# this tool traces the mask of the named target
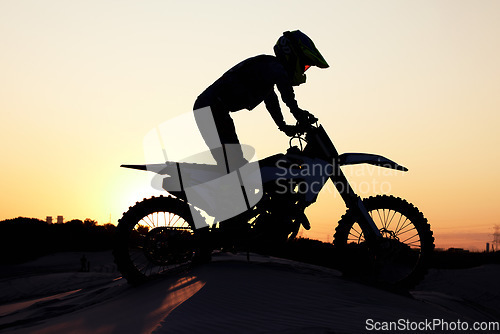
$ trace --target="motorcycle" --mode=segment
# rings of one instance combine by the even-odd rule
[[[141,165],[122,165],[122,167],[153,172],[162,177],[162,188],[168,191],[169,195],[149,198],[137,203],[124,213],[118,224],[114,249],[115,261],[120,272],[133,285],[186,268],[194,264],[209,261],[213,250],[241,250],[270,253],[296,237],[300,228],[310,229],[310,224],[304,212],[307,207],[315,202],[318,194],[328,180],[332,181],[348,209],[336,226],[333,242],[340,268],[344,273],[364,280],[406,289],[418,283],[425,276],[434,245],[433,234],[427,220],[415,206],[398,197],[382,195],[362,199],[355,193],[342,170],[342,166],[364,163],[405,172],[406,168],[380,155],[359,153],[349,153],[339,154],[324,128],[315,119],[311,122],[296,125],[296,135],[291,138],[289,148],[285,154],[277,154],[253,163],[257,168],[262,187],[242,182],[242,167],[224,171],[226,175],[231,173],[235,174],[246,205],[240,213],[217,217],[211,225],[200,223],[206,221],[208,213],[216,216],[210,206],[211,196],[205,194],[202,201],[191,201],[188,191],[190,185],[208,181],[188,178],[188,174],[210,174],[209,180],[217,179],[215,166],[185,162],[171,162]],[[215,190],[223,188],[219,182]],[[297,139],[299,145],[291,145]]]

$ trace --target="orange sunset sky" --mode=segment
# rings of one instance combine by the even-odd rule
[[[152,174],[119,168],[121,163],[144,163],[143,138],[148,131],[166,120],[190,111],[197,95],[229,68],[245,58],[259,54],[272,54],[272,48],[282,31],[300,29],[311,37],[332,67],[325,70],[313,68],[307,72],[308,82],[295,90],[299,106],[315,114],[333,139],[339,152],[365,152],[381,154],[410,168],[406,173],[365,166],[348,167],[345,171],[354,188],[364,197],[383,192],[405,198],[416,205],[429,220],[435,233],[437,247],[462,247],[481,251],[492,238],[493,226],[498,223],[500,143],[500,2],[495,0],[351,1],[124,1],[0,0],[0,79],[1,203],[0,218],[62,216],[67,220],[90,218],[103,223],[116,222],[124,211],[135,202],[156,193],[149,186]],[[285,151],[289,139],[276,128],[262,104],[251,112],[243,111],[233,114],[240,140],[255,147],[259,157]],[[346,208],[330,183],[314,205],[307,210],[313,228],[302,236],[331,241],[335,226]],[[285,119],[292,121],[285,107]]]

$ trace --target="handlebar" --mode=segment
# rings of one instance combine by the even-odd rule
[[[308,118],[304,120],[298,121],[295,126],[296,131],[296,135],[295,136],[299,135],[299,136],[304,134],[312,128],[317,127],[318,119],[319,118],[317,118],[311,114],[310,113]]]
[[[303,146],[302,141],[307,142],[306,138],[304,136],[307,132],[314,128],[318,128],[318,119],[315,117],[311,115],[312,117],[308,119],[308,122],[297,122],[295,126],[296,133],[292,136],[291,137],[289,143],[290,147],[293,147],[292,142],[294,139],[298,139],[299,141],[300,148],[301,152],[303,150]]]

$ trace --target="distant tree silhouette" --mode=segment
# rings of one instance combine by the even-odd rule
[[[68,226],[83,226],[84,224],[84,222],[82,220],[78,219],[73,219],[69,221],[65,222],[67,223],[62,223]]]
[[[18,218],[9,219],[2,221],[1,222],[1,223],[6,224],[47,224],[47,222],[39,219],[34,218],[20,217],[16,217]]]
[[[149,227],[147,226],[142,225],[138,225],[136,229],[137,229],[137,230],[140,234],[144,234],[148,233],[149,229]]]
[[[107,224],[100,227],[96,221],[88,218],[83,221],[79,219],[74,219],[70,220],[65,223],[53,224],[49,224],[45,221],[33,218],[18,217],[17,218],[0,221],[0,263],[17,263],[35,259],[43,255],[56,252],[67,251],[92,251],[107,250],[112,248],[115,229],[116,227],[112,224]]]
[[[83,225],[86,227],[94,227],[98,225],[97,221],[96,221],[88,218],[84,220]]]
[[[110,223],[107,223],[102,226],[106,231],[109,231],[114,232],[116,227],[116,226]]]

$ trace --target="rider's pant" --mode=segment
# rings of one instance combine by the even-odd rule
[[[230,116],[229,111],[224,108],[220,103],[207,103],[204,99],[198,98],[195,103],[194,108],[194,114],[197,125],[203,138],[210,150],[213,157],[218,165],[233,165],[232,161],[245,162],[238,138],[236,132],[233,119]],[[215,123],[215,129],[211,126]],[[235,144],[228,146],[226,144]],[[232,162],[228,162],[229,158]],[[206,108],[208,105],[210,109]]]

